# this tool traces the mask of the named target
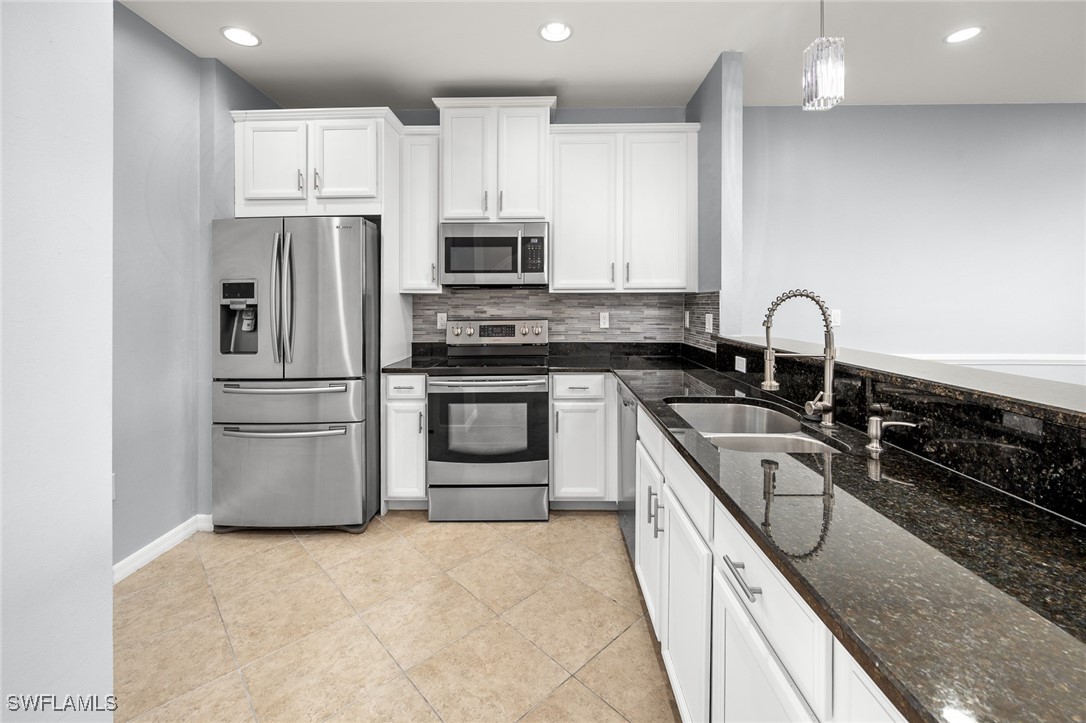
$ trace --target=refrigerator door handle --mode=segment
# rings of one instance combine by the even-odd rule
[[[322,430],[298,432],[261,432],[241,431],[239,427],[223,427],[223,436],[229,437],[259,439],[288,439],[329,437],[346,435],[348,429],[343,426],[331,426],[326,430]]]
[[[248,394],[267,395],[302,394],[345,393],[347,389],[347,384],[330,384],[326,386],[302,387],[244,387],[239,384],[229,384],[224,384],[223,392],[229,394]]]
[[[272,354],[273,360],[276,364],[280,363],[281,337],[280,318],[281,296],[280,273],[280,254],[282,235],[277,231],[274,238],[271,268],[271,322],[268,326],[272,339]]]
[[[284,355],[286,363],[292,363],[294,347],[296,314],[296,295],[295,290],[296,274],[293,247],[292,234],[288,231],[285,236],[284,262],[286,269],[284,279],[288,281],[284,286],[284,300],[286,308],[284,312],[284,323],[286,327],[285,332]]]

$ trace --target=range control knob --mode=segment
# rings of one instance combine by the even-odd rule
[[[466,332],[469,337],[474,335],[475,331],[473,327],[469,326],[466,331]]]
[[[462,327],[453,327],[452,330],[453,335],[457,337],[461,335],[463,331]]]
[[[527,335],[529,330],[527,326],[522,326],[520,330],[521,335]]]
[[[542,326],[538,325],[534,326],[533,326],[532,330],[535,335],[539,335],[541,334],[543,330]]]

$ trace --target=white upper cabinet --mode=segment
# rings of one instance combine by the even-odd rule
[[[555,134],[553,143],[554,200],[552,230],[552,288],[556,290],[617,290],[618,245],[618,140],[615,134]]]
[[[436,293],[440,291],[437,279],[437,263],[439,211],[438,204],[438,184],[439,140],[437,127],[405,129],[401,146],[401,218],[400,275],[400,291],[412,293]]]
[[[687,286],[687,261],[695,235],[690,233],[692,196],[689,191],[691,168],[696,172],[696,156],[692,165],[688,150],[689,140],[686,133],[631,134],[624,136],[623,222],[624,288],[642,290],[685,290]]]
[[[629,124],[625,125],[564,125],[552,127],[553,194],[552,261],[551,289],[557,291],[687,291],[696,286],[697,242],[697,124]]]
[[[440,110],[441,182],[441,216],[444,221],[468,220],[493,221],[508,219],[542,219],[547,217],[549,178],[548,138],[550,110],[556,101],[554,97],[529,97],[525,98],[438,98],[433,100]]]
[[[380,214],[384,212],[380,191],[383,135],[393,126],[397,132],[402,126],[386,108],[345,108],[341,109],[323,109],[236,111],[232,113],[235,123],[235,217],[345,215]]]

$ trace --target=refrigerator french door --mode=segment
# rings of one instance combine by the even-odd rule
[[[212,510],[215,527],[284,527],[339,526],[358,529],[378,511],[379,485],[377,391],[369,388],[377,382],[379,241],[375,225],[361,218],[307,218],[220,220],[213,223],[213,279],[216,286],[216,346],[213,356]]]

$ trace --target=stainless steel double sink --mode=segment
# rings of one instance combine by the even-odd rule
[[[739,451],[763,452],[836,454],[839,450],[803,433],[800,420],[785,413],[732,398],[721,398],[713,401],[676,401],[664,400],[673,411],[693,428],[717,447]]]

